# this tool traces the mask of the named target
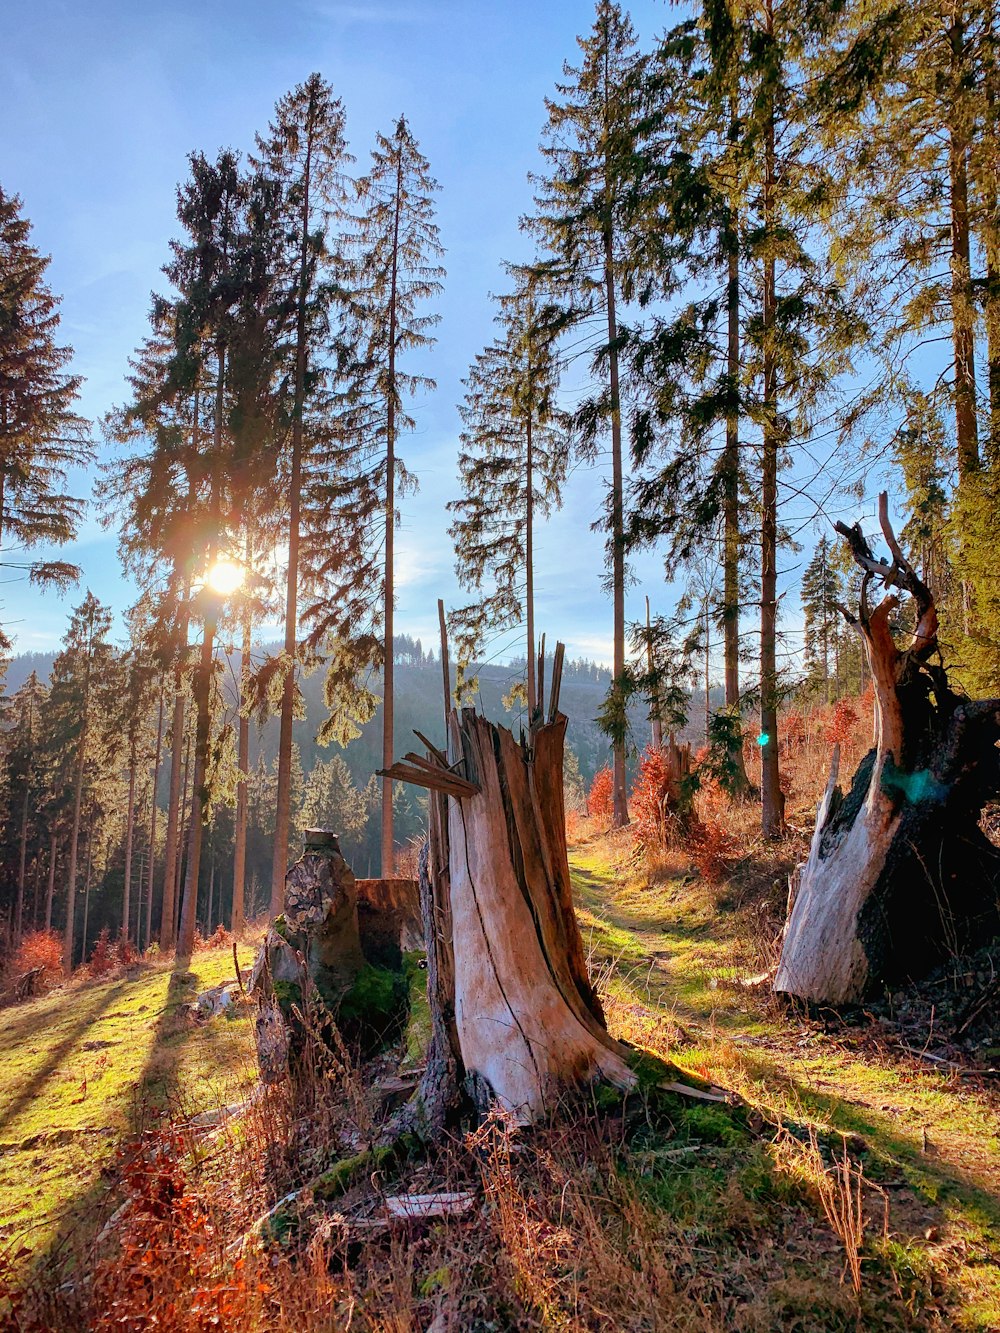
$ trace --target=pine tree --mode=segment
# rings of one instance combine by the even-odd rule
[[[519,270],[516,291],[501,299],[501,336],[476,357],[466,380],[466,400],[459,410],[464,424],[458,463],[463,489],[462,499],[448,503],[456,517],[449,531],[455,545],[457,578],[463,588],[480,594],[475,602],[452,613],[450,626],[458,632],[458,692],[462,690],[466,669],[482,650],[487,628],[499,633],[523,621],[526,629],[526,693],[529,718],[536,709],[536,653],[534,609],[534,554],[535,522],[560,504],[568,457],[568,432],[554,401],[559,377],[551,312],[540,306],[537,279],[529,270]]]
[[[329,340],[329,308],[334,289],[330,279],[329,225],[344,206],[344,166],[350,161],[344,136],[344,110],[320,75],[314,74],[278,102],[267,138],[257,138],[261,168],[279,183],[292,241],[289,259],[289,310],[295,321],[289,351],[291,384],[287,540],[288,548],[281,689],[276,828],[271,883],[271,915],[279,913],[283,902],[291,795],[292,726],[296,710],[296,669],[299,623],[300,552],[304,470],[310,445],[306,425],[308,399],[322,381],[320,360]]]
[[[316,764],[305,783],[305,792],[302,819],[305,827],[325,828],[338,833],[346,859],[351,862],[360,850],[362,835],[368,819],[368,811],[364,794],[354,786],[346,762],[339,755],[328,761],[321,761]]]
[[[92,782],[100,752],[114,741],[107,724],[111,704],[118,684],[114,650],[108,639],[112,624],[110,612],[89,591],[81,604],[74,610],[63,642],[64,648],[54,661],[46,719],[49,747],[64,773],[67,789],[65,803],[68,819],[68,865],[66,875],[66,905],[63,964],[67,973],[73,971],[75,952],[75,909],[78,881],[81,819],[83,811],[85,778]]]
[[[822,689],[827,703],[831,702],[831,687],[836,675],[833,659],[836,646],[838,623],[840,619],[838,604],[841,593],[837,573],[832,565],[829,539],[823,534],[817,543],[812,557],[804,572],[800,587],[800,593],[804,616],[804,662],[810,680]]]
[[[581,52],[580,68],[564,65],[565,82],[556,85],[560,100],[547,99],[548,117],[542,148],[549,174],[535,180],[537,214],[522,223],[538,238],[545,263],[539,267],[549,285],[567,299],[567,325],[580,331],[598,317],[606,330],[590,347],[601,388],[576,414],[585,449],[593,456],[600,436],[608,432],[611,440],[611,481],[607,504],[609,582],[613,600],[614,659],[612,693],[622,697],[625,678],[625,589],[623,407],[620,378],[619,303],[633,291],[636,275],[630,264],[636,250],[626,242],[634,222],[634,167],[641,152],[642,118],[641,62],[632,25],[617,4],[598,0],[594,26],[589,37],[577,39]],[[624,739],[614,741],[614,822],[617,827],[628,822]]]
[[[332,715],[325,735],[342,740],[351,735],[355,721],[368,721],[375,710],[371,692],[357,683],[361,670],[381,667],[383,692],[383,768],[393,763],[395,532],[399,519],[397,502],[414,483],[398,452],[399,436],[415,424],[406,404],[416,391],[434,388],[431,378],[404,368],[406,357],[434,344],[430,331],[439,317],[419,310],[441,290],[442,269],[435,263],[442,253],[432,197],[437,186],[404,117],[400,117],[391,135],[377,137],[369,172],[355,184],[361,209],[349,240],[352,313],[346,340],[353,346],[351,429],[340,441],[340,453],[331,457],[331,479],[322,491],[328,520],[340,540],[312,545],[311,570],[318,592],[308,610],[312,641],[324,644],[328,656],[327,699]],[[381,854],[384,875],[392,875],[393,859],[392,781],[382,779]]]
[[[13,938],[16,944],[23,932],[26,877],[30,836],[37,842],[40,831],[41,808],[44,794],[44,776],[42,745],[42,725],[49,692],[33,670],[27,680],[10,700],[7,712],[10,728],[5,739],[4,770],[6,801],[5,831],[8,842],[16,840],[14,848],[16,894],[12,907]],[[36,846],[35,857],[40,855],[40,846]]]
[[[73,350],[58,345],[59,303],[44,281],[49,261],[30,243],[30,224],[22,215],[21,200],[0,190],[0,545],[10,566],[11,556],[40,546],[65,544],[75,536],[84,504],[66,491],[68,469],[88,463],[92,457],[89,425],[74,411],[82,379],[66,372]],[[33,582],[64,584],[76,580],[79,570],[64,562],[41,558],[13,562],[16,568],[26,568]]]

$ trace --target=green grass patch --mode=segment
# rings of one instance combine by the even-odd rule
[[[197,1026],[182,1016],[183,1006],[201,992],[233,976],[232,951],[228,948],[195,953],[186,973],[175,973],[170,963],[139,968],[131,977],[63,987],[35,1000],[0,1011],[0,1244],[22,1243],[39,1253],[91,1198],[121,1137],[131,1131],[149,1108],[171,1108],[192,1115],[241,1096],[251,1073],[251,1033],[246,1017],[218,1018]],[[254,950],[248,946],[240,950],[240,967],[250,967]]]

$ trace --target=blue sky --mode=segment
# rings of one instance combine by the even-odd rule
[[[421,481],[420,494],[405,501],[400,545],[399,628],[436,643],[436,598],[458,602],[444,504],[458,493],[455,466],[461,380],[473,355],[491,337],[489,291],[503,288],[500,260],[527,254],[516,220],[532,203],[527,173],[538,166],[537,142],[545,116],[544,101],[592,20],[592,6],[579,0],[439,2],[312,0],[138,4],[112,0],[40,0],[6,24],[0,71],[8,112],[0,121],[0,182],[22,196],[38,247],[53,257],[48,280],[63,297],[62,337],[76,349],[75,369],[86,377],[82,411],[94,420],[123,397],[127,359],[144,335],[150,292],[165,285],[159,271],[176,228],[173,195],[191,149],[250,148],[254,131],[265,127],[276,99],[316,68],[344,99],[352,148],[362,169],[375,134],[405,112],[439,183],[438,214],[448,269],[436,347],[427,362],[439,390],[417,406],[417,428],[402,453]],[[601,470],[577,469],[561,513],[539,539],[538,578],[539,627],[567,641],[570,653],[609,658],[611,606],[601,591],[602,539],[589,531],[601,502]],[[5,587],[3,615],[22,651],[56,644],[80,589],[61,597],[16,584]],[[121,612],[132,595],[119,576],[114,537],[91,514],[71,555],[84,569],[83,583]],[[646,591],[664,608],[662,562],[652,555],[639,561],[628,614],[640,616]],[[666,5],[645,3],[633,15],[641,37],[648,40],[670,17]]]

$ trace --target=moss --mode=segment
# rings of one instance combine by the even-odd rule
[[[327,1001],[343,1037],[348,1043],[357,1043],[365,1053],[374,1052],[399,1036],[403,1030],[409,1008],[409,982],[404,974],[366,964],[358,974],[351,988],[332,1003]],[[322,985],[316,981],[322,995]]]
[[[362,1179],[366,1179],[376,1172],[387,1173],[400,1166],[419,1150],[419,1141],[415,1135],[404,1134],[390,1143],[375,1147],[342,1160],[314,1181],[311,1186],[311,1191],[315,1199],[326,1202],[339,1198]]]
[[[287,924],[283,914],[274,918],[272,922],[272,926],[276,933],[283,939],[287,941],[288,935]]]
[[[418,1064],[425,1058],[430,1043],[432,1031],[432,1017],[427,991],[427,970],[423,965],[427,957],[421,950],[404,954],[403,967],[408,986],[409,1012],[405,1037],[405,1047],[402,1065],[406,1067]]]
[[[295,982],[280,980],[273,982],[273,990],[275,998],[283,1011],[288,1015],[292,1005],[300,1006],[302,1002],[302,994],[300,985]]]

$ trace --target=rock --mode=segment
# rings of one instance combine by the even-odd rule
[[[199,995],[194,1005],[196,1016],[202,1019],[209,1019],[221,1013],[230,1006],[239,995],[238,983],[234,980],[230,980],[209,989]]]

